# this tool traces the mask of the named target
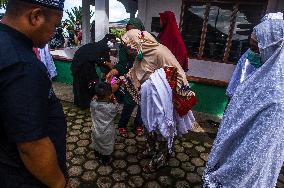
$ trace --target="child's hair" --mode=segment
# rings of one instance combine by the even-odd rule
[[[92,96],[97,96],[98,100],[104,100],[112,94],[112,89],[111,84],[110,84],[106,82],[100,82],[94,83],[96,82],[91,82],[89,85],[89,91],[91,96],[94,97]]]

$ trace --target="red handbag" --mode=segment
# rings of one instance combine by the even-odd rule
[[[177,112],[181,117],[188,114],[189,111],[192,110],[193,106],[197,104],[197,100],[195,96],[186,97],[179,95],[175,93],[173,93],[173,99],[174,107]]]
[[[182,96],[176,93],[177,81],[177,69],[174,67],[165,67],[164,69],[166,76],[168,82],[173,91],[173,101],[174,107],[178,114],[181,116],[187,115],[187,114],[193,107],[197,102],[197,100],[195,96],[190,96],[188,97]]]

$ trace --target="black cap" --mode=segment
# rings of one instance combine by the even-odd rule
[[[66,0],[20,0],[28,3],[30,3],[35,4],[49,8],[58,10],[63,11],[64,7],[64,1]]]

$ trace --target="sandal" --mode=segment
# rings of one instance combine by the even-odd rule
[[[138,127],[137,126],[136,131],[137,136],[140,136],[138,137],[143,136],[144,131],[143,127]]]
[[[128,138],[128,136],[126,128],[119,128],[119,132],[122,137],[127,138]]]
[[[143,167],[143,171],[146,173],[151,173],[156,172],[157,169],[152,165],[150,164],[148,164]]]
[[[154,152],[152,151],[150,151],[146,149],[147,150],[145,150],[137,155],[137,159],[140,160],[144,159],[151,158],[154,156]]]
[[[113,160],[114,159],[110,156],[102,156],[99,158],[99,162],[103,165],[106,166],[110,165]]]

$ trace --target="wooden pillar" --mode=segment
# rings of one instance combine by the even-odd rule
[[[96,31],[95,40],[97,41],[101,40],[108,32],[109,34],[109,0],[95,0],[95,33]]]
[[[230,21],[230,25],[227,41],[225,50],[224,55],[223,61],[226,62],[228,62],[228,60],[230,53],[232,44],[232,40],[235,28],[236,22],[236,18],[238,11],[239,6],[239,2],[237,2],[234,7],[233,10]]]
[[[91,41],[90,32],[90,0],[82,0],[82,34],[83,32],[82,39],[82,44],[86,44],[90,42]]]
[[[186,8],[185,4],[185,0],[182,0],[181,11],[180,17],[179,28],[180,32],[182,32],[183,20],[184,15],[185,11],[185,6]]]
[[[198,59],[201,59],[203,55],[206,41],[206,37],[208,28],[208,23],[210,10],[211,4],[209,3],[207,3],[204,15],[204,18],[202,31],[200,43],[198,57]]]

